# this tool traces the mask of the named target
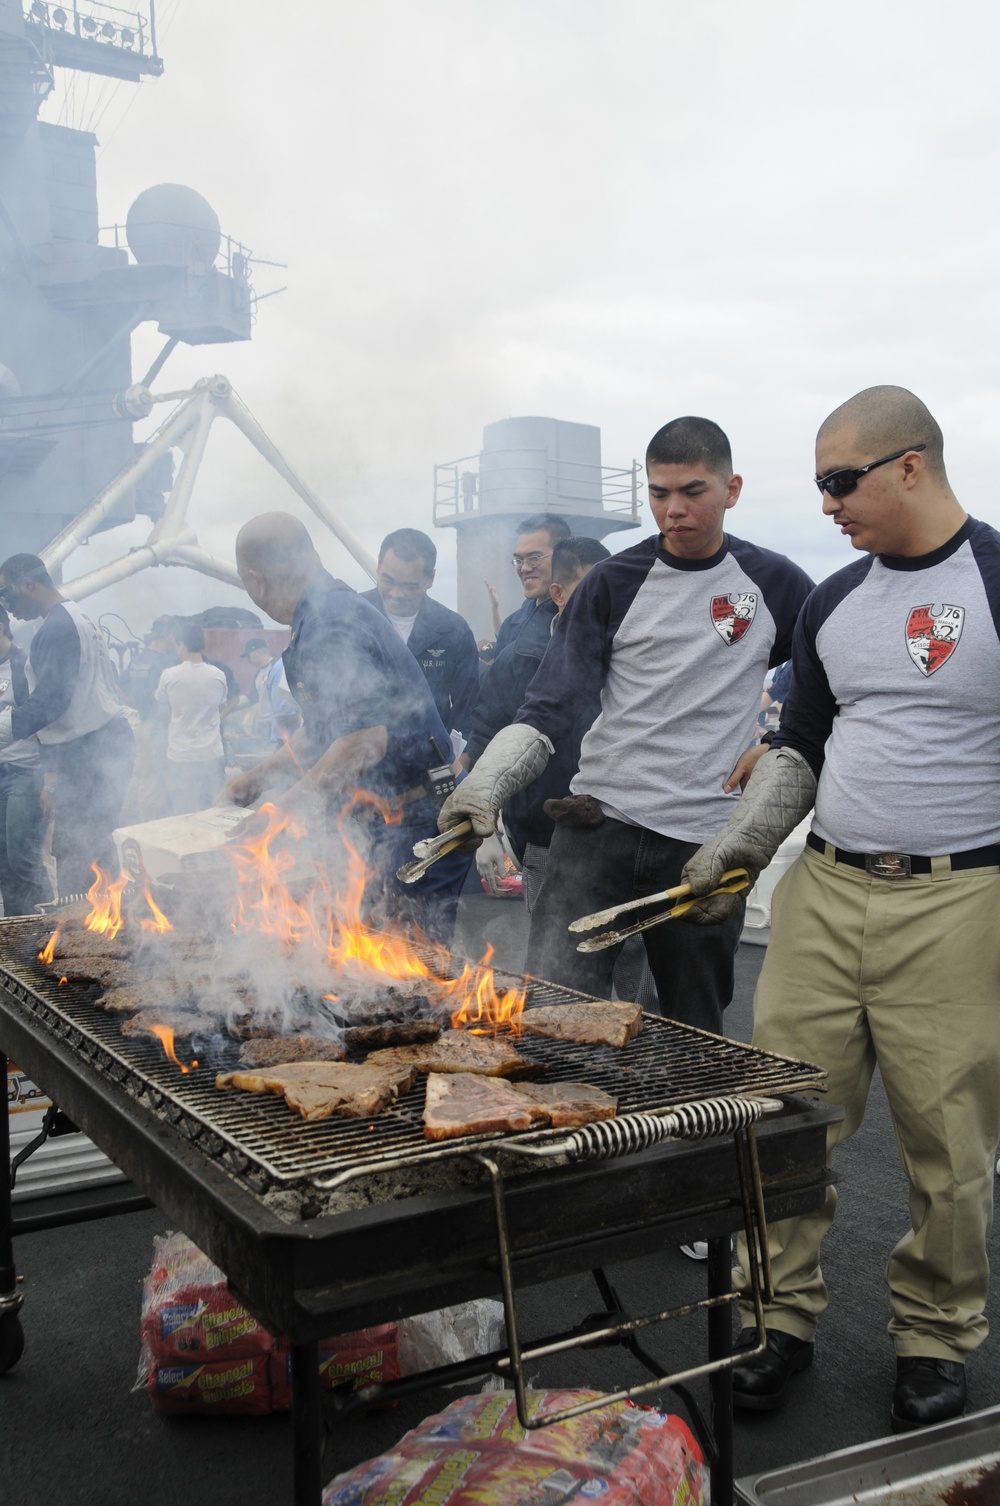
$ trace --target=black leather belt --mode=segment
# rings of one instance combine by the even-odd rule
[[[876,876],[889,879],[907,878],[913,875],[932,873],[933,858],[926,856],[889,852],[862,854],[834,848],[835,861],[870,873]],[[990,846],[947,855],[951,870],[956,871],[1000,865],[1000,846]],[[810,831],[806,838],[807,845],[817,852],[826,853],[829,845]]]

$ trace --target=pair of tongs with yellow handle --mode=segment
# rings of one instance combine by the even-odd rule
[[[463,845],[473,834],[472,822],[467,819],[434,837],[421,840],[414,843],[413,852],[416,860],[400,867],[397,871],[396,878],[404,883],[415,883],[437,861]]]
[[[630,926],[621,929],[608,931],[578,944],[577,950],[581,952],[595,952],[619,943],[640,932],[681,916],[702,900],[720,894],[738,893],[749,886],[749,876],[746,868],[735,868],[723,874],[719,886],[704,895],[695,896],[682,903],[673,903],[669,909],[644,918]],[[571,932],[586,932],[609,924],[622,916],[665,900],[670,901],[681,900],[692,892],[690,884],[684,883],[658,893],[592,913],[571,922],[568,928]]]

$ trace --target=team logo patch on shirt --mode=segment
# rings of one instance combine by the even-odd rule
[[[949,657],[959,642],[965,617],[965,607],[944,603],[936,615],[932,603],[911,608],[906,625],[906,642],[908,651],[916,667],[926,676],[933,674]]]
[[[747,632],[754,618],[757,609],[758,597],[756,593],[745,593],[737,596],[729,595],[719,595],[712,598],[711,611],[713,625],[725,643],[730,645],[739,641]]]

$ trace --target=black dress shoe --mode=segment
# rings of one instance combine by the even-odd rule
[[[904,1357],[897,1359],[897,1374],[891,1413],[893,1432],[898,1433],[933,1425],[962,1415],[966,1401],[966,1384],[964,1363],[928,1357]]]
[[[782,1405],[788,1384],[793,1376],[807,1368],[813,1360],[814,1344],[776,1329],[767,1332],[765,1349],[759,1354],[738,1363],[732,1370],[733,1402],[735,1407],[759,1411],[775,1410]],[[737,1353],[742,1349],[752,1349],[757,1347],[756,1330],[745,1330],[735,1347]]]

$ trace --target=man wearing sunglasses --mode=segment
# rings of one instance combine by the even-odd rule
[[[986,1338],[987,1234],[992,1217],[993,1168],[1000,1125],[1000,717],[1000,533],[966,515],[948,483],[941,430],[923,403],[905,388],[875,387],[853,397],[824,421],[816,443],[817,477],[824,513],[863,556],[821,583],[804,606],[793,646],[794,678],[772,749],[757,766],[738,812],[685,868],[695,892],[705,894],[732,862],[758,872],[816,798],[806,850],[775,890],[770,941],[755,1001],[755,1045],[818,1063],[828,1072],[828,1101],[844,1106],[844,1120],[832,1129],[830,1148],[859,1127],[875,1065],[880,1069],[909,1186],[910,1228],[890,1255],[887,1275],[897,1372],[890,1417],[897,1432],[959,1416],[966,1400],[964,1360]],[[832,1187],[821,1210],[769,1229],[775,1296],[767,1311],[767,1347],[734,1369],[734,1401],[747,1410],[772,1410],[782,1402],[792,1376],[811,1362],[816,1323],[828,1300],[818,1254],[836,1205]],[[719,918],[720,900],[713,899],[689,914],[696,919]],[[751,1308],[744,1306],[745,1347],[757,1348]],[[743,1254],[738,1287],[749,1289]]]
[[[117,825],[135,754],[135,742],[118,693],[117,683],[103,634],[76,604],[61,597],[40,557],[20,553],[0,564],[0,604],[11,616],[24,620],[43,619],[30,647],[28,663],[33,689],[25,701],[0,711],[0,750],[21,739],[38,738],[47,791],[53,790],[53,844],[59,896],[83,893],[93,884],[92,862],[117,872],[112,832]]]

